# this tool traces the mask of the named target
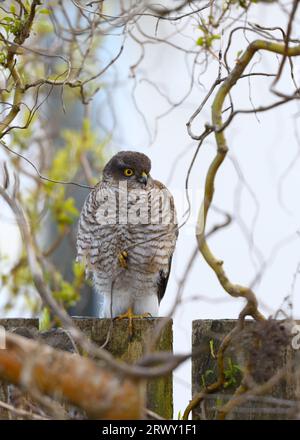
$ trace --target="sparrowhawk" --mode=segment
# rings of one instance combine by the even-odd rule
[[[77,242],[77,260],[85,263],[86,271],[92,275],[95,289],[103,298],[101,316],[114,318],[120,316],[128,317],[136,315],[146,315],[157,316],[159,304],[165,292],[169,276],[172,258],[178,233],[176,213],[172,196],[165,186],[150,176],[151,161],[145,154],[131,151],[120,151],[104,167],[102,180],[95,186],[86,198],[79,220]]]

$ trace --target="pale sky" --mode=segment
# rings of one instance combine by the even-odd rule
[[[294,278],[300,259],[300,208],[299,199],[300,143],[296,142],[295,131],[300,129],[298,121],[299,105],[295,102],[265,113],[237,116],[226,132],[229,149],[229,154],[217,177],[214,205],[232,214],[233,224],[214,235],[209,241],[213,253],[224,262],[224,267],[230,279],[236,283],[248,285],[262,266],[264,260],[269,261],[260,283],[254,286],[262,311],[267,317],[279,308],[285,296],[293,291],[294,307],[294,317],[300,317],[299,281]],[[184,186],[186,173],[197,144],[188,137],[186,123],[203,98],[217,75],[218,63],[212,62],[205,73],[196,78],[199,84],[184,103],[159,120],[154,140],[155,118],[170,107],[149,82],[154,81],[174,103],[184,96],[189,88],[189,74],[183,54],[167,45],[147,45],[144,59],[136,73],[136,79],[130,78],[130,66],[136,62],[140,54],[139,46],[128,37],[122,56],[115,65],[120,85],[111,90],[116,116],[117,126],[112,143],[113,150],[130,149],[145,152],[152,160],[152,176],[168,185],[174,195],[180,223],[183,214]],[[190,350],[192,321],[196,319],[237,318],[243,304],[240,300],[230,298],[220,285],[214,274],[199,255],[184,290],[184,303],[179,306],[174,317],[174,346],[177,353]],[[191,222],[181,229],[174,258],[170,281],[160,309],[160,315],[164,316],[172,306],[177,289],[177,283],[195,246],[195,219],[200,206],[205,175],[215,151],[214,137],[210,136],[203,144],[193,169],[190,182],[192,209]],[[251,79],[250,93],[248,79],[242,79],[234,89],[233,96],[236,108],[245,109],[276,101],[276,97],[268,91],[271,78],[257,77]],[[174,373],[175,395],[174,416],[184,409],[189,400],[190,362],[186,363]],[[266,25],[286,25],[286,21],[279,9],[272,7],[272,16],[268,13],[271,7],[264,5],[253,5],[251,21]],[[18,247],[18,235],[15,227],[7,222],[2,222],[0,230],[0,240],[1,252],[13,258]],[[273,55],[260,54],[254,59],[261,63],[253,69],[275,73],[280,59]],[[191,46],[191,39],[196,40],[199,35],[196,27],[191,26],[185,30],[185,37],[174,35],[177,44]],[[210,122],[210,100],[193,125],[194,132],[201,133],[205,122]],[[241,31],[234,41],[229,60],[232,68],[237,51],[246,48],[247,43]],[[107,44],[110,53],[117,51],[122,37],[109,38]],[[155,21],[150,18],[142,20],[145,32],[154,33]],[[217,222],[223,222],[223,216],[210,213],[208,223],[208,229]],[[284,75],[279,87],[288,92],[290,81],[288,76]],[[300,83],[300,64],[295,59],[295,79]],[[161,36],[170,25],[161,21],[158,28]],[[247,233],[253,236],[253,247],[247,240]],[[133,86],[135,91],[136,109],[132,97]],[[238,178],[237,164],[244,178]],[[216,41],[216,48],[225,43]],[[4,203],[0,202],[2,216]],[[199,296],[190,302],[189,298]],[[97,111],[95,121],[97,125]]]

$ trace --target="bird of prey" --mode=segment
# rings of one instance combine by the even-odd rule
[[[102,180],[93,188],[86,199],[79,218],[77,241],[77,261],[84,263],[88,274],[92,275],[95,290],[102,296],[103,303],[100,316],[111,318],[128,318],[132,321],[134,317],[157,316],[160,302],[165,292],[169,276],[172,258],[178,233],[176,213],[173,198],[165,186],[150,176],[151,160],[142,153],[130,151],[120,151],[104,167]]]

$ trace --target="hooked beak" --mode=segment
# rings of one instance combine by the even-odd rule
[[[141,183],[143,183],[146,187],[148,180],[148,176],[146,172],[142,172],[140,176],[139,176],[137,180]]]

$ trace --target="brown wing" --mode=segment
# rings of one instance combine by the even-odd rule
[[[154,184],[158,189],[162,189],[167,191],[170,197],[170,207],[172,215],[171,222],[169,226],[170,229],[167,233],[172,243],[172,248],[170,256],[168,261],[168,265],[167,270],[160,270],[158,275],[157,284],[158,287],[157,292],[159,303],[160,303],[163,297],[166,290],[169,278],[171,267],[173,254],[175,247],[176,242],[178,235],[178,227],[175,207],[174,200],[171,194],[167,188],[164,184],[154,179]]]
[[[171,270],[172,256],[171,256],[169,260],[168,272],[167,270],[166,274],[162,269],[159,273],[159,275],[157,283],[158,286],[157,293],[159,303],[160,303],[163,297],[166,290],[169,278],[170,270]]]

